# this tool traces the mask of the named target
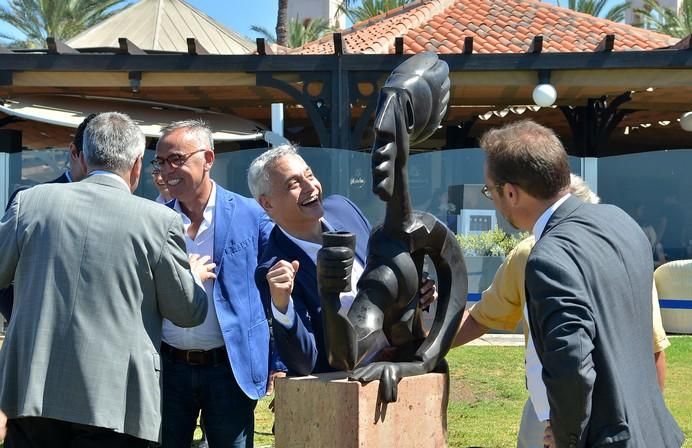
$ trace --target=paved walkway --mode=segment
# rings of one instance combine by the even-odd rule
[[[524,334],[487,334],[483,336],[467,344],[467,345],[478,346],[524,346]]]

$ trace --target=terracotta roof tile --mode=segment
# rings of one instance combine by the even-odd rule
[[[526,52],[534,36],[543,35],[543,52],[570,52],[593,51],[607,34],[616,34],[614,49],[618,51],[657,49],[676,43],[677,39],[658,33],[572,11],[535,0],[419,0],[366,21],[357,23],[350,29],[341,32],[348,53],[394,53],[394,38],[404,36],[404,53],[417,53],[425,49],[442,53],[462,53],[464,37],[470,36],[474,38],[474,53],[517,53]],[[332,36],[326,36],[291,52],[302,54],[333,54]]]

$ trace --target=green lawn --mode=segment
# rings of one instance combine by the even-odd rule
[[[523,374],[523,349],[519,347],[486,347],[472,346],[453,350],[448,357],[451,373],[451,390],[448,417],[449,447],[515,447],[519,419],[526,396]],[[692,380],[692,336],[671,336],[672,346],[667,350],[668,374],[665,396],[668,406],[688,438],[684,447],[692,448],[692,396],[692,388],[688,386]],[[257,447],[272,446],[271,425],[272,417],[267,408],[268,400],[263,400],[258,404],[255,443]]]
[[[523,374],[523,349],[519,347],[486,347],[472,346],[453,350],[448,357],[451,374],[451,389],[448,416],[449,446],[454,448],[467,447],[515,447],[518,424],[522,407],[526,397]],[[665,394],[666,402],[688,439],[683,447],[692,448],[692,393],[692,389],[689,385],[692,378],[692,336],[671,336],[672,345],[667,351],[668,373]],[[273,416],[268,409],[269,399],[264,399],[258,403],[256,415],[255,446],[259,448],[273,446],[271,430]],[[198,430],[196,438],[201,437]]]

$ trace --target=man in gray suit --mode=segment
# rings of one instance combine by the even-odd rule
[[[13,314],[0,355],[0,407],[8,416],[7,446],[16,447],[92,446],[96,447],[143,446],[159,439],[160,425],[159,346],[163,316],[182,326],[197,326],[206,316],[207,302],[204,290],[195,283],[212,276],[213,264],[204,265],[206,259],[187,258],[181,222],[176,212],[131,194],[139,183],[145,142],[143,134],[127,115],[107,113],[95,117],[86,129],[82,162],[89,175],[80,183],[40,185],[19,193],[0,222],[0,288],[15,280],[15,300]]]
[[[641,448],[681,447],[683,435],[664,403],[657,381],[652,354],[652,305],[651,298],[653,271],[649,242],[637,223],[616,206],[585,204],[569,194],[570,172],[566,152],[556,135],[551,130],[530,121],[520,121],[489,132],[480,141],[486,151],[485,186],[499,211],[517,228],[533,232],[537,241],[527,262],[526,273],[527,304],[531,339],[543,368],[542,375],[547,391],[550,418],[544,442],[551,447],[574,447],[611,446]]]

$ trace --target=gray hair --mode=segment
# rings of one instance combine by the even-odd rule
[[[171,123],[162,129],[160,140],[171,133],[179,129],[186,129],[190,135],[191,133],[200,145],[206,146],[213,151],[214,149],[214,144],[213,133],[209,125],[203,119],[192,119],[188,120],[176,121]]]
[[[128,115],[116,112],[107,112],[99,114],[91,120],[84,131],[83,150],[87,166],[91,169],[95,168],[108,170],[121,174],[131,169],[137,159],[143,156],[145,148],[145,137],[141,130]]]
[[[248,170],[248,186],[253,197],[258,201],[261,196],[271,194],[271,182],[269,170],[275,166],[278,160],[286,156],[293,156],[303,160],[299,154],[296,146],[288,144],[284,144],[266,151],[253,160]]]
[[[593,192],[583,179],[579,176],[572,173],[570,175],[570,192],[575,196],[582,201],[586,203],[596,204],[600,203],[600,198],[597,194]]]

